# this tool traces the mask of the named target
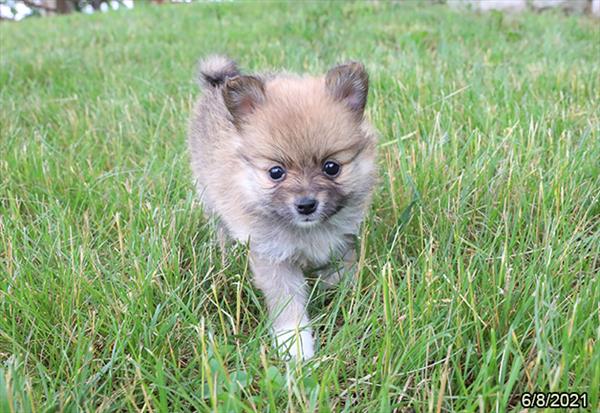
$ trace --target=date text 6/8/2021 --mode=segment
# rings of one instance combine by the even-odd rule
[[[520,401],[522,407],[527,408],[587,408],[588,402],[588,397],[587,393],[567,392],[535,392],[531,393],[525,392],[521,394]]]

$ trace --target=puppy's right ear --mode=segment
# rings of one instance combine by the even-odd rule
[[[227,80],[222,91],[225,104],[232,117],[235,126],[240,129],[246,117],[250,114],[261,104],[265,101],[265,90],[263,81],[257,77],[251,76],[235,76]]]

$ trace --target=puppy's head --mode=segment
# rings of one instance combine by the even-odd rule
[[[368,90],[368,77],[361,63],[350,63],[332,68],[324,77],[303,77],[287,75],[265,80],[251,76],[239,76],[228,80],[223,89],[224,101],[238,134],[237,153],[243,165],[239,174],[251,212],[271,217],[276,222],[297,227],[313,227],[332,218],[345,209],[363,208],[369,198],[375,175],[375,136],[363,118]]]

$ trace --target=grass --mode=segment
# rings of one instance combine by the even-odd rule
[[[600,406],[600,97],[600,26],[590,18],[555,14],[480,15],[415,4],[358,3],[244,4],[139,7],[132,11],[38,19],[0,26],[0,412],[146,411],[151,412],[204,411],[501,412],[521,409],[518,396],[525,391],[588,392],[590,411]],[[372,77],[368,114],[381,133],[380,185],[360,240],[361,267],[358,285],[325,292],[314,288],[310,309],[315,322],[319,349],[314,361],[304,365],[285,364],[271,350],[266,315],[258,291],[252,286],[243,247],[230,252],[224,267],[211,230],[195,204],[185,144],[186,122],[198,90],[193,79],[196,58],[213,51],[226,51],[248,69],[280,68],[321,73],[334,64],[351,58],[364,60]]]

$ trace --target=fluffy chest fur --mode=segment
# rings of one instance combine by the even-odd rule
[[[295,262],[302,267],[313,267],[325,265],[333,258],[341,256],[349,245],[349,234],[345,234],[341,232],[324,229],[311,229],[303,231],[281,231],[264,234],[259,233],[255,238],[250,241],[251,247],[254,252],[273,261],[290,261]]]

